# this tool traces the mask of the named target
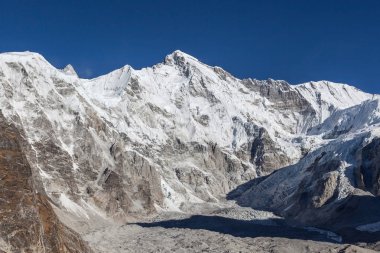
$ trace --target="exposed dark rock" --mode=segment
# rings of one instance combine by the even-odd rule
[[[91,252],[87,245],[82,241],[79,235],[61,223],[54,212],[45,193],[39,191],[40,187],[36,187],[37,182],[33,179],[33,173],[20,145],[21,141],[21,137],[16,128],[6,122],[2,115],[0,115],[0,185],[1,189],[0,194],[1,203],[0,208],[0,235],[2,240],[7,245],[1,245],[5,251],[20,252],[60,252],[71,253]]]
[[[359,161],[358,162],[358,166],[356,170],[356,181],[359,188],[368,191],[377,196],[380,196],[380,139],[378,138],[373,140],[360,151]]]

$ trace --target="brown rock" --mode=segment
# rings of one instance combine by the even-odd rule
[[[0,212],[0,238],[4,243],[0,245],[5,252],[47,252],[75,252],[92,252],[81,239],[79,235],[61,223],[53,210],[45,193],[36,190],[41,187],[36,187],[37,182],[33,179],[32,170],[20,146],[20,135],[14,126],[7,123],[4,119],[0,114]]]

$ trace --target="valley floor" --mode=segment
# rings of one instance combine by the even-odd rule
[[[82,233],[84,238],[95,252],[113,252],[117,253],[132,252],[287,252],[291,253],[300,252],[373,252],[373,251],[355,246],[339,243],[339,236],[327,231],[318,231],[308,228],[298,228],[287,225],[283,219],[269,212],[259,211],[248,208],[240,207],[231,202],[227,202],[222,205],[198,205],[189,207],[189,213],[162,213],[153,218],[116,226],[107,226]]]

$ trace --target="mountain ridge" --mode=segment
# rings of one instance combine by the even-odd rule
[[[81,79],[85,79],[89,80],[98,78],[109,74],[115,71],[125,68],[130,68],[134,70],[140,70],[153,67],[157,65],[163,64],[171,59],[177,55],[182,57],[190,59],[194,62],[199,63],[211,68],[218,68],[229,74],[231,74],[220,66],[212,66],[202,62],[195,57],[181,50],[177,49],[170,53],[164,57],[162,62],[157,63],[150,66],[143,67],[139,69],[134,69],[132,65],[127,64],[123,66],[108,73],[103,74],[89,79],[85,78],[79,77]],[[11,52],[1,52],[0,56],[12,56],[27,57],[31,57],[37,59],[41,59],[45,62],[57,69],[59,69],[51,64],[43,55],[37,52],[29,51],[13,51]],[[375,94],[362,91],[353,84],[349,84],[322,79],[317,81],[313,80],[301,83],[293,84],[288,83],[293,86],[306,86],[312,84],[318,84],[316,85],[324,84],[328,84],[348,86],[353,87],[357,90],[361,91],[368,94],[376,95],[380,95],[375,93]],[[242,80],[250,79],[253,80],[258,80],[258,79],[247,77],[242,78],[234,77],[235,79]],[[269,77],[266,81],[287,81],[283,79],[273,79]],[[72,64],[68,63],[65,68],[67,67],[75,71],[75,67]]]

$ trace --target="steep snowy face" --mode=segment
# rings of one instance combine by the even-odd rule
[[[216,202],[236,187],[258,176],[267,175],[285,166],[297,167],[300,158],[309,156],[349,134],[355,134],[359,131],[369,131],[368,127],[376,128],[378,120],[378,103],[369,95],[349,86],[330,83],[312,83],[294,86],[282,81],[269,80],[261,81],[252,79],[240,80],[219,67],[211,67],[180,51],[176,51],[166,57],[163,62],[148,68],[136,70],[128,66],[91,80],[79,78],[71,66],[59,70],[50,65],[42,56],[34,53],[8,53],[0,55],[0,103],[4,117],[18,129],[25,140],[23,150],[35,175],[42,182],[41,189],[60,211],[85,220],[98,219],[122,219],[130,215],[144,215],[161,210],[183,210],[192,203],[208,201]],[[354,120],[351,116],[361,110],[367,112]]]
[[[344,84],[337,83],[333,83],[328,81],[321,81],[317,82],[312,82],[296,85],[295,88],[312,106],[317,113],[317,118],[320,124],[333,113],[338,110],[345,109],[353,106],[358,105],[367,100],[371,99],[376,95],[365,93],[361,91],[354,87]]]
[[[335,111],[321,124],[309,129],[308,134],[311,135],[321,135],[323,139],[331,139],[336,138],[341,135],[349,133],[353,133],[367,128],[377,128],[380,122],[380,113],[379,98],[375,96],[373,99],[365,101],[358,105],[344,109]]]
[[[287,114],[275,110],[279,104],[263,96],[258,92],[253,92],[248,88],[263,86],[271,87],[271,83],[249,84],[237,79],[218,67],[211,67],[180,51],[177,51],[166,57],[164,63],[140,70],[134,70],[127,66],[108,75],[89,81],[82,86],[85,94],[90,94],[91,98],[99,107],[111,108],[117,108],[117,112],[128,118],[130,126],[124,124],[124,120],[110,119],[122,131],[135,132],[136,141],[144,141],[149,136],[149,143],[153,140],[164,143],[175,134],[185,141],[216,142],[223,147],[233,149],[246,139],[243,132],[233,136],[234,118],[238,118],[244,121],[254,121],[258,126],[267,128],[273,138],[280,133],[286,135],[297,127],[296,122],[301,116],[288,110]],[[288,84],[284,83],[283,87],[276,87],[272,92],[282,92],[287,93],[291,88]],[[284,95],[283,101],[291,103]],[[151,110],[156,110],[153,116]],[[304,99],[302,103],[308,103]],[[274,126],[269,128],[268,124]]]

